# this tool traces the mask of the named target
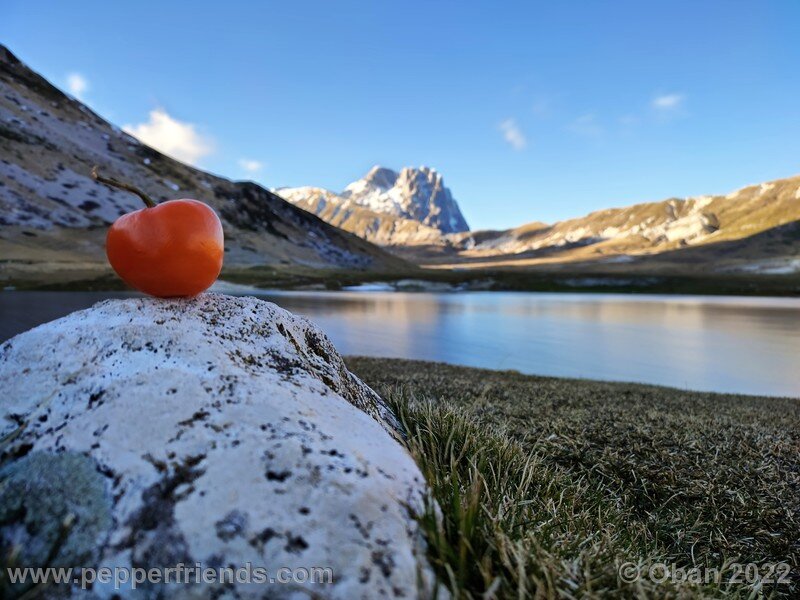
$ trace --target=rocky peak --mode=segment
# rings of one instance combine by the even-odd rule
[[[449,189],[444,185],[442,176],[434,169],[424,166],[418,168],[404,167],[399,174],[388,168],[375,166],[361,179],[348,185],[341,196],[375,212],[413,220],[436,229],[444,233],[468,231],[469,227]]]
[[[398,173],[390,169],[377,165],[372,167],[365,177],[361,181],[369,184],[370,186],[384,190],[387,190],[394,186],[398,177]]]

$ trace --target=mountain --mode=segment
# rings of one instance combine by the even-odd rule
[[[643,273],[657,263],[673,271],[800,273],[800,176],[749,186],[726,195],[677,198],[597,211],[585,216],[549,224],[535,222],[504,231],[471,231],[439,172],[426,167],[401,169],[400,173],[378,166],[339,193],[315,187],[285,188],[269,191],[254,183],[230,181],[173,160],[108,123],[77,100],[62,93],[0,45],[0,282],[95,279],[109,273],[103,249],[106,227],[121,214],[141,207],[137,197],[96,183],[89,176],[96,163],[104,175],[131,182],[159,200],[183,196],[194,197],[214,207],[222,219],[226,237],[225,272],[262,267],[275,272],[299,274],[306,271],[358,270],[366,273],[408,271],[413,263],[444,268],[542,267],[565,270],[597,269]],[[369,242],[390,248],[394,256]]]
[[[274,190],[284,199],[307,211],[316,215],[331,225],[350,232],[373,243],[384,246],[398,246],[424,243],[429,244],[441,243],[444,234],[438,229],[410,219],[379,212],[369,209],[326,189],[313,187],[299,187]]]
[[[479,231],[447,236],[444,243],[403,253],[421,262],[447,263],[477,266],[495,266],[503,264],[528,265],[590,261],[601,264],[623,263],[629,265],[640,260],[656,258],[691,262],[702,256],[712,256],[721,268],[748,268],[745,261],[760,260],[751,269],[776,272],[795,270],[800,271],[800,236],[793,234],[800,219],[800,175],[789,178],[748,186],[728,194],[669,199],[621,208],[606,209],[550,225],[538,222],[503,231]],[[715,248],[725,248],[725,253],[710,251]]]
[[[300,207],[319,216],[329,223],[353,233],[372,242],[385,246],[408,245],[441,241],[443,235],[468,231],[469,227],[449,189],[444,185],[442,177],[437,171],[424,166],[417,168],[405,167],[399,173],[387,168],[375,166],[362,178],[350,184],[340,193],[316,187],[280,188],[274,191],[282,197]]]
[[[361,179],[348,185],[341,195],[359,205],[379,213],[383,213],[414,220],[445,233],[452,233],[468,231],[469,227],[450,191],[444,184],[442,177],[436,170],[423,166],[419,168],[404,167],[399,174],[389,169],[375,166]]]
[[[341,194],[317,187],[280,188],[276,193],[327,222],[387,248],[399,256],[417,264],[442,268],[544,267],[565,270],[605,270],[646,271],[652,267],[659,271],[684,272],[708,268],[722,272],[800,273],[800,238],[792,232],[800,229],[800,176],[749,186],[728,194],[675,198],[598,211],[579,217],[550,224],[535,221],[512,229],[469,231],[457,204],[436,170],[405,168],[399,173],[376,165],[363,178],[347,186]]]
[[[17,59],[9,50],[0,45],[0,253],[4,259],[0,265],[0,280],[11,281],[35,276],[35,272],[70,271],[92,274],[107,273],[103,242],[107,226],[120,215],[143,206],[137,197],[96,183],[89,177],[93,165],[99,165],[101,173],[136,185],[158,200],[190,196],[211,205],[221,217],[226,237],[225,268],[264,265],[277,268],[391,270],[409,266],[400,259],[359,238],[330,225],[254,183],[231,181],[175,161],[142,143],[101,118],[76,99],[67,96]]]

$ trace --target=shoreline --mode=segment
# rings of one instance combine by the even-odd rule
[[[460,371],[477,379],[484,376],[515,381],[529,380],[531,383],[574,386],[589,391],[600,388],[607,392],[613,392],[615,387],[620,394],[627,395],[633,390],[643,394],[653,394],[665,398],[674,398],[693,397],[711,401],[722,401],[737,400],[753,402],[784,402],[795,403],[800,420],[800,397],[687,389],[680,388],[673,386],[634,381],[558,376],[526,373],[513,369],[496,369],[472,366],[449,362],[389,357],[354,355],[344,355],[345,362],[363,368],[370,368],[374,365],[383,364],[388,371],[399,370],[404,373],[402,381],[409,377],[408,369],[419,369],[427,377],[431,371]],[[371,377],[376,377],[372,370],[367,370]],[[383,383],[384,379],[376,378],[376,380]],[[357,373],[358,368],[352,368]]]
[[[563,265],[558,268],[454,269],[425,269],[417,267],[402,271],[343,270],[261,265],[248,267],[224,267],[220,278],[230,284],[250,286],[258,289],[307,290],[340,290],[360,286],[391,288],[403,291],[512,291],[531,292],[644,294],[800,297],[800,273],[782,274],[761,274],[679,271],[668,269],[638,270],[587,268]],[[39,291],[123,291],[127,289],[124,283],[116,277],[105,263],[86,264],[74,266],[7,261],[0,265],[0,288]]]
[[[618,388],[619,394],[629,394],[632,388],[643,394],[651,393],[664,398],[673,398],[694,397],[725,402],[731,400],[751,401],[760,403],[783,402],[795,403],[800,411],[800,397],[777,395],[744,393],[680,388],[674,386],[636,381],[562,376],[527,373],[514,369],[497,369],[472,366],[450,362],[390,357],[353,355],[344,355],[345,362],[358,366],[375,363],[383,363],[388,370],[403,368],[410,364],[420,368],[422,372],[458,370],[471,374],[475,377],[488,376],[496,378],[506,377],[511,380],[528,380],[542,384],[574,386],[590,391],[601,388],[607,392],[613,392],[613,388]]]

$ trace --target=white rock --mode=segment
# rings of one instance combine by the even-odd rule
[[[181,562],[191,565],[266,567],[274,577],[278,568],[332,568],[334,584],[228,585],[228,597],[308,597],[308,590],[327,598],[417,597],[421,581],[432,582],[419,529],[410,512],[421,505],[425,480],[399,440],[397,421],[378,396],[348,371],[327,337],[312,324],[267,302],[207,293],[194,300],[127,299],[107,301],[21,334],[0,347],[0,434],[11,468],[34,456],[40,462],[65,457],[65,464],[91,460],[104,483],[93,498],[111,510],[111,521],[98,518],[84,538],[94,536],[97,543],[81,549],[91,555],[88,565],[170,567]],[[9,502],[28,502],[51,489],[68,488],[64,498],[76,494],[70,472],[54,478],[38,473],[22,484],[31,494],[4,497],[0,483],[0,513]],[[172,597],[208,597],[208,585],[154,590]],[[50,564],[69,563],[81,554],[67,544]],[[7,545],[20,526],[0,526],[0,545]],[[116,592],[111,586],[95,586],[91,595],[108,597]],[[94,486],[85,472],[81,485]],[[9,482],[8,462],[0,473]]]

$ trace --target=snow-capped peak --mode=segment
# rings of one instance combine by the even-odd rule
[[[440,230],[444,233],[453,233],[469,230],[468,226],[449,190],[444,186],[442,176],[434,169],[424,166],[418,168],[404,167],[399,174],[393,170],[376,165],[361,179],[347,186],[341,196],[375,212],[411,219]]]

